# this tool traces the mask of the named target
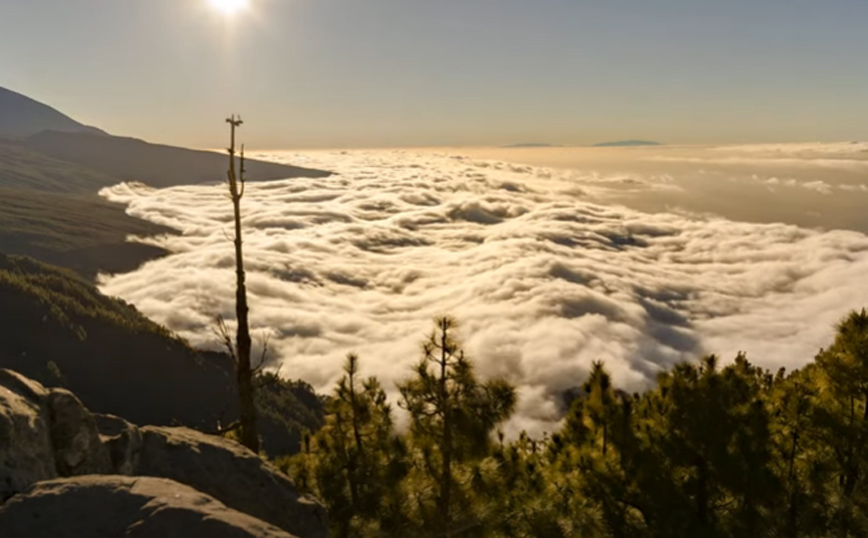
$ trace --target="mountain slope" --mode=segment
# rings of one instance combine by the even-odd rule
[[[0,188],[16,188],[57,193],[86,193],[95,194],[103,187],[120,183],[119,179],[87,168],[77,164],[53,158],[24,147],[22,141],[0,138]]]
[[[29,150],[16,141],[0,138],[0,252],[27,255],[74,270],[89,278],[95,277],[98,272],[114,273],[132,271],[146,261],[165,255],[165,250],[156,247],[127,241],[128,236],[151,236],[174,231],[127,215],[124,206],[107,202],[96,194],[100,188],[121,182],[117,178]]]
[[[0,252],[25,255],[74,270],[88,278],[95,278],[99,272],[118,273],[132,271],[145,262],[166,255],[165,249],[140,243],[127,241],[128,236],[150,236],[175,232],[170,229],[128,216],[121,205],[110,203],[95,196],[78,194],[57,194],[25,189],[0,188]]]
[[[161,425],[184,425],[212,432],[220,421],[225,426],[237,417],[234,365],[226,354],[197,351],[122,301],[104,296],[90,284],[71,272],[26,257],[0,255],[0,368],[10,368],[50,386],[62,386],[75,392],[91,411],[118,415],[134,422]],[[259,427],[263,437],[263,447],[271,456],[297,451],[303,431],[319,429],[324,413],[322,402],[308,384],[283,381],[271,375],[258,378]]]
[[[170,232],[164,228],[127,216],[122,206],[105,203],[97,194],[101,188],[127,181],[139,181],[158,187],[205,182],[220,182],[226,178],[227,157],[218,153],[151,144],[130,138],[115,137],[79,123],[54,109],[15,92],[0,88],[0,252],[32,256],[46,262],[58,264],[92,278],[99,272],[127,272],[149,260],[166,254],[162,249],[125,241],[128,235],[151,235]],[[246,163],[248,180],[255,181],[301,177],[325,177],[329,172],[251,160]]]
[[[101,130],[81,124],[55,109],[19,93],[0,87],[0,137],[15,138],[25,138],[46,130],[65,132],[99,134],[106,134]]]
[[[177,185],[225,181],[228,164],[226,155],[208,151],[201,151],[149,143],[139,139],[48,131],[28,138],[25,144],[29,149],[54,158],[78,164],[103,174],[115,177],[123,181],[139,181],[158,188]],[[254,160],[245,160],[246,176],[250,181],[262,181],[302,177],[325,177],[332,174],[328,172]]]
[[[93,287],[72,273],[22,257],[0,255],[0,315],[4,336],[0,341],[0,367],[7,367],[52,385],[60,384],[77,392],[87,407],[100,412],[116,414],[134,421],[170,424],[176,421],[186,425],[204,427],[213,426],[224,409],[232,407],[233,385],[230,366],[226,358],[209,360],[125,303],[102,295]]]

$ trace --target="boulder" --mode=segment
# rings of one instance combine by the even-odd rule
[[[40,384],[13,371],[0,369],[0,501],[26,489],[35,482],[57,477],[110,472],[111,468],[108,451],[101,441],[93,417],[73,394],[63,389],[47,389]]]
[[[92,475],[39,482],[25,493],[16,495],[0,507],[0,525],[4,538],[113,538],[119,536],[130,538],[183,538],[195,536],[214,538],[294,538],[276,527],[243,513],[230,509],[212,497],[171,480],[147,477],[100,476]]]
[[[229,507],[251,515],[303,538],[324,538],[328,536],[326,511],[319,502],[300,493],[291,480],[275,468],[238,443],[185,428],[149,427],[140,428],[142,443],[135,474],[168,478],[191,486],[218,499]]]
[[[35,482],[57,477],[57,472],[52,447],[51,434],[46,403],[48,391],[38,384],[12,371],[0,369],[0,502],[18,492],[25,490]]]
[[[73,476],[89,474],[111,474],[110,458],[108,450],[101,441],[94,418],[74,394],[64,389],[52,389],[47,396],[51,435],[57,471],[60,476]]]
[[[49,389],[12,371],[0,369],[0,505],[15,494],[23,492],[35,483],[62,477],[75,477],[89,475],[111,475],[114,482],[97,483],[85,481],[53,482],[29,492],[31,506],[41,506],[54,495],[70,496],[63,506],[74,507],[73,494],[97,498],[128,499],[136,482],[120,480],[119,476],[165,478],[200,491],[206,498],[214,497],[224,508],[249,515],[302,538],[323,538],[328,536],[326,511],[318,501],[301,494],[289,478],[238,443],[185,428],[138,427],[119,417],[91,414],[73,394],[64,389]],[[198,526],[199,516],[194,515],[190,521]],[[156,498],[163,493],[147,490]],[[161,508],[155,514],[172,508]],[[188,535],[201,535],[192,531]]]
[[[134,475],[139,463],[139,456],[142,446],[142,437],[138,427],[119,417],[108,415],[94,414],[101,440],[108,450],[111,462],[112,474],[129,476]]]

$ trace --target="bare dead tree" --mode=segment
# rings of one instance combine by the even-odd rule
[[[241,147],[239,173],[236,174],[235,130],[244,123],[240,118],[233,115],[225,121],[230,124],[231,134],[231,143],[228,149],[229,157],[228,183],[234,210],[235,235],[234,240],[236,263],[236,308],[237,330],[233,355],[235,360],[240,414],[240,433],[242,444],[251,450],[258,453],[259,449],[259,441],[256,425],[256,412],[254,400],[253,370],[251,366],[251,339],[248,318],[249,309],[247,304],[246,283],[243,256],[240,205],[245,189],[244,146]],[[231,349],[231,340],[223,323],[224,342]]]

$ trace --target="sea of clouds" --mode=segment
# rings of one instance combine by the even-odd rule
[[[738,222],[681,204],[666,211],[643,212],[621,204],[625,198],[684,196],[686,163],[695,182],[709,176],[708,166],[730,166],[720,159],[739,160],[731,176],[786,203],[788,191],[822,198],[827,190],[843,195],[868,197],[851,174],[868,172],[867,145],[831,149],[822,145],[807,157],[803,147],[731,148],[723,155],[710,148],[698,153],[641,155],[656,168],[653,172],[606,172],[513,164],[442,151],[398,150],[267,153],[258,157],[335,171],[332,177],[249,184],[243,201],[245,254],[254,335],[269,339],[270,367],[289,377],[305,379],[320,391],[331,391],[348,351],[360,353],[364,374],[376,375],[390,388],[410,374],[435,315],[450,314],[460,321],[460,338],[481,376],[504,376],[519,388],[520,403],[507,433],[551,431],[563,415],[562,393],[582,383],[593,360],[603,360],[618,386],[631,391],[647,388],[661,369],[714,352],[727,361],[743,350],[752,361],[768,368],[799,368],[830,342],[835,323],[851,309],[868,305],[868,237],[859,231],[811,229],[787,223]],[[197,346],[216,347],[215,316],[234,317],[234,252],[230,241],[232,210],[223,185],[178,187],[158,190],[139,184],[122,184],[102,191],[107,199],[126,204],[129,214],[178,229],[179,235],[143,239],[173,253],[127,274],[101,277],[102,292],[121,297]],[[846,162],[848,183],[835,183],[823,175],[835,158]],[[677,174],[663,173],[668,159],[681,159]],[[773,159],[746,172],[743,161]],[[788,183],[785,166],[798,167],[797,178]],[[731,203],[750,203],[750,190]],[[829,189],[811,187],[811,181],[822,181]]]

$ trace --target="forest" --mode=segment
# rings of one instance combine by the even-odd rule
[[[541,439],[505,439],[500,427],[514,411],[517,395],[513,386],[502,380],[482,380],[475,376],[472,359],[463,353],[454,319],[439,318],[413,373],[399,387],[398,406],[409,424],[399,428],[384,388],[376,378],[359,379],[360,357],[348,355],[344,375],[328,400],[325,427],[304,436],[301,453],[276,460],[279,466],[328,507],[332,534],[338,538],[388,536],[679,538],[772,537],[790,538],[866,536],[868,527],[868,312],[852,312],[839,323],[834,341],[801,370],[771,372],[755,367],[743,353],[725,365],[714,355],[661,372],[654,388],[631,395],[614,386],[604,364],[596,362],[558,431]]]

